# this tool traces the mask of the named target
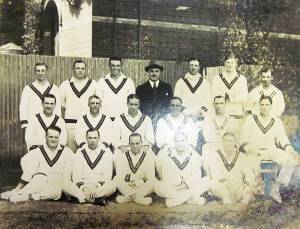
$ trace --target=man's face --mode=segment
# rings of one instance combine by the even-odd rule
[[[86,76],[86,67],[85,63],[76,63],[73,70],[74,72],[74,76],[79,79],[84,79]]]
[[[46,74],[47,70],[45,65],[38,65],[35,67],[35,71],[36,79],[41,82],[42,81],[46,80],[47,76]]]
[[[195,75],[199,73],[200,68],[200,64],[197,60],[193,60],[189,62],[189,71],[191,75]]]
[[[184,151],[186,149],[187,145],[187,140],[185,136],[181,134],[178,135],[174,137],[174,142],[176,151]]]
[[[273,79],[271,72],[272,71],[267,71],[269,72],[262,72],[261,81],[261,82],[264,87],[268,87],[271,83]]]
[[[129,143],[132,153],[137,154],[141,152],[142,148],[142,143],[140,137],[141,136],[132,136],[131,138],[130,136]]]
[[[226,103],[225,102],[225,98],[221,97],[223,98],[216,98],[214,103],[215,113],[218,114],[223,114],[221,115],[225,114]]]
[[[48,115],[52,115],[55,107],[56,105],[56,103],[54,98],[46,97],[45,96],[44,101],[42,104],[44,113]]]
[[[100,137],[97,131],[89,131],[87,134],[86,138],[87,140],[88,147],[93,150],[95,150],[97,147],[100,140]]]
[[[230,135],[225,135],[227,136],[223,137],[222,141],[224,150],[229,150],[229,151],[234,149],[236,145],[236,140],[234,136]]]
[[[140,99],[133,98],[128,100],[130,101],[127,103],[128,109],[128,113],[136,112],[139,108],[140,103],[139,100]]]
[[[121,69],[121,61],[115,60],[111,60],[109,64],[109,66],[111,73],[112,76],[116,76],[120,75]]]
[[[182,105],[180,100],[176,99],[172,99],[170,102],[169,109],[170,113],[176,115],[181,113],[182,109]]]
[[[96,98],[92,98],[91,100],[90,98],[88,105],[90,109],[90,113],[93,114],[98,114],[100,110],[101,106],[101,102],[100,99]]]
[[[59,141],[59,137],[60,133],[58,131],[51,129],[49,129],[46,136],[46,142],[47,146],[51,149],[57,148]]]
[[[153,68],[148,71],[149,75],[149,79],[153,82],[157,82],[155,81],[159,80],[161,74],[161,70],[157,68]]]
[[[237,66],[237,60],[234,58],[230,58],[226,60],[225,63],[225,67],[226,71],[231,72],[236,70]]]
[[[260,102],[259,106],[260,112],[260,114],[264,116],[269,115],[272,108],[272,105],[268,99],[264,99]]]

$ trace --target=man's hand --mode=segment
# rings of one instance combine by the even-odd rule
[[[226,182],[228,180],[225,178],[221,179],[220,178],[219,182],[222,183]]]
[[[187,189],[187,186],[184,182],[183,184],[178,185],[174,188],[178,191]]]
[[[93,203],[95,199],[96,195],[95,195],[97,191],[97,187],[95,186],[89,186],[84,188],[83,187],[83,192],[85,196],[85,198],[88,202]]]
[[[147,153],[151,151],[152,149],[152,144],[149,142],[148,142],[144,144],[143,147],[143,151]]]
[[[125,146],[123,145],[118,148],[120,149],[122,153],[126,153],[128,150],[129,152],[129,150],[128,146]]]

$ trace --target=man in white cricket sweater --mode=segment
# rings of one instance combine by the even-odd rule
[[[140,105],[140,101],[139,97],[135,94],[130,94],[127,98],[127,103],[128,111],[123,113],[116,119],[114,127],[115,127],[115,131],[116,138],[115,136],[116,143],[114,144],[124,152],[129,149],[129,136],[133,133],[139,133],[141,136],[144,144],[148,144],[151,149],[155,142],[153,129],[152,122],[149,116],[142,114],[139,109]]]
[[[2,193],[0,198],[15,202],[34,200],[56,200],[60,199],[62,191],[63,192],[67,193],[77,198],[81,203],[86,201],[83,192],[71,181],[71,175],[73,159],[74,155],[68,147],[59,145],[59,140],[61,129],[55,126],[50,126],[47,130],[46,139],[46,143],[33,150],[29,151],[21,160],[21,165],[23,173],[19,183],[15,189]]]
[[[212,94],[212,98],[220,95],[225,96],[228,103],[227,108],[227,114],[234,117],[238,119],[243,119],[247,102],[248,96],[248,92],[247,79],[241,74],[236,71],[237,65],[237,59],[232,53],[228,53],[225,57],[225,71],[213,77],[211,85]]]
[[[107,145],[111,145],[113,141],[114,135],[113,131],[112,130],[112,122],[110,118],[106,115],[102,113],[101,104],[102,103],[100,98],[96,95],[93,95],[89,97],[88,104],[89,108],[89,112],[80,117],[77,122],[75,128],[75,137],[77,145],[81,147],[88,142],[87,141],[86,134],[87,130],[92,129],[98,130],[101,136],[101,142]]]
[[[28,125],[25,134],[25,138],[28,150],[36,148],[36,147],[45,143],[45,138],[47,129],[51,126],[56,126],[60,128],[61,132],[59,140],[59,145],[66,145],[67,139],[67,135],[65,121],[60,117],[58,115],[54,114],[54,110],[56,105],[56,97],[51,94],[47,94],[43,96],[42,104],[43,108],[43,112],[38,113],[34,116],[29,119]]]
[[[259,100],[262,95],[268,96],[272,98],[272,104],[271,115],[275,116],[280,117],[284,111],[285,108],[285,104],[283,95],[280,89],[279,89],[272,84],[273,79],[272,72],[271,68],[267,67],[263,67],[261,71],[260,72],[261,76],[260,80],[261,84],[252,90],[249,95],[249,101],[248,108],[252,113],[253,114],[259,114]]]
[[[189,71],[184,77],[179,79],[176,83],[174,92],[174,96],[178,97],[182,99],[182,104],[185,108],[184,113],[189,114],[196,112],[201,111],[205,113],[211,110],[211,96],[210,87],[208,81],[199,73],[200,67],[200,60],[194,58],[190,58],[188,62],[189,66]]]
[[[160,118],[157,124],[156,137],[156,142],[157,146],[161,149],[175,146],[174,145],[174,135],[178,132],[185,132],[188,137],[188,141],[190,145],[194,148],[197,142],[197,129],[191,117],[185,115],[182,111],[183,111],[182,102],[181,98],[177,97],[171,97],[169,107],[169,112],[164,117]]]
[[[203,163],[205,171],[211,182],[210,189],[214,195],[221,199],[224,204],[229,204],[239,202],[247,203],[253,199],[253,190],[254,174],[252,169],[249,164],[248,157],[240,151],[237,139],[234,133],[230,132],[226,132],[222,137],[220,145],[210,144],[204,144],[202,158],[203,156]]]
[[[187,203],[199,205],[205,204],[205,199],[200,195],[209,190],[210,184],[208,177],[202,177],[202,173],[201,169],[202,163],[202,157],[188,145],[187,136],[183,133],[177,133],[174,137],[175,147],[171,149],[162,149],[158,154],[156,162],[156,169],[159,176],[159,181],[156,182],[155,189],[156,194],[165,199],[166,207],[172,207],[180,205],[188,201]]]
[[[65,119],[67,131],[67,144],[70,149],[75,153],[78,147],[75,138],[75,126],[79,118],[83,115],[89,112],[88,100],[91,96],[95,94],[97,85],[96,81],[88,78],[87,75],[86,63],[81,60],[76,60],[73,64],[73,75],[70,79],[66,80],[61,84],[59,89],[61,98],[62,108],[62,117]]]
[[[123,63],[121,58],[117,57],[111,57],[109,60],[110,73],[103,77],[98,80],[97,89],[97,94],[100,98],[102,102],[102,108],[104,113],[113,121],[121,114],[127,110],[126,104],[126,100],[129,94],[135,94],[135,86],[133,80],[129,77],[125,76],[121,71]]]
[[[74,157],[73,167],[72,174],[73,181],[83,192],[87,201],[93,204],[105,205],[105,198],[113,194],[116,190],[116,186],[112,180],[113,166],[113,157],[112,153],[110,149],[104,145],[100,143],[101,136],[97,129],[91,129],[86,131],[86,140],[87,144],[82,147],[78,149]]]
[[[150,205],[152,202],[152,198],[146,196],[153,192],[154,183],[155,177],[155,161],[153,156],[153,152],[148,151],[143,149],[142,144],[142,139],[141,135],[137,133],[132,133],[129,137],[130,150],[125,153],[119,151],[115,153],[114,161],[116,170],[116,175],[113,180],[116,184],[118,189],[121,193],[121,195],[117,196],[116,201],[119,203],[133,202],[144,205]]]

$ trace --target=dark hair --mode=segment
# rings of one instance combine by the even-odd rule
[[[120,57],[114,56],[112,57],[110,57],[109,60],[108,64],[110,65],[111,61],[120,61],[120,62],[122,66],[122,59]]]
[[[101,103],[101,101],[100,97],[95,94],[94,94],[90,96],[88,100],[89,103],[91,99],[95,98],[100,100]]]
[[[45,66],[47,70],[48,68],[47,64],[46,64],[43,62],[37,62],[35,65],[35,70],[37,66]]]
[[[44,104],[45,98],[54,98],[56,104],[56,97],[52,94],[46,94],[42,97],[42,101]]]
[[[191,57],[188,59],[188,63],[190,63],[192,61],[198,61],[199,65],[200,65],[201,62],[199,61],[201,60],[195,57]]]
[[[100,134],[98,129],[95,128],[89,129],[86,131],[86,138],[89,132],[93,132],[96,131],[97,132],[99,137],[100,137]]]
[[[129,100],[132,99],[138,99],[140,102],[140,99],[138,95],[136,94],[132,94],[128,95],[127,99],[127,103],[129,103]]]
[[[263,102],[261,101],[264,100],[269,100],[270,104],[272,104],[272,98],[270,96],[262,95],[259,100],[259,103]]]
[[[131,135],[130,133],[129,140],[130,143],[130,138],[133,137],[140,137],[141,142],[142,142],[142,138],[140,134],[138,133],[132,133]]]
[[[219,95],[218,95],[214,97],[213,101],[215,104],[215,100],[218,99],[223,98],[225,101],[226,102],[225,96]]]
[[[226,136],[230,136],[234,137],[235,141],[237,140],[236,135],[232,132],[225,132],[222,137],[222,141]]]
[[[54,130],[60,133],[59,134],[61,133],[61,128],[57,126],[49,126],[46,131],[46,135],[48,135],[48,131],[50,130]]]
[[[270,66],[264,65],[260,71],[260,75],[262,75],[262,73],[269,72],[269,70],[272,74],[272,68]]]
[[[85,64],[85,68],[86,66],[86,62],[80,59],[76,60],[75,60],[73,64],[73,69],[75,69],[75,65],[78,63],[82,63]]]
[[[182,99],[180,97],[174,96],[170,99],[170,103],[168,104],[171,104],[171,101],[174,100],[179,100],[181,103],[182,105]]]
[[[231,51],[230,50],[228,51],[224,54],[224,62],[227,60],[232,58],[237,59],[236,55]]]

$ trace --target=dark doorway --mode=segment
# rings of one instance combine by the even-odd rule
[[[58,54],[58,41],[59,21],[58,12],[57,7],[54,1],[52,0],[50,1],[49,1],[44,11],[42,19],[42,54],[45,55],[49,55],[53,56]]]

